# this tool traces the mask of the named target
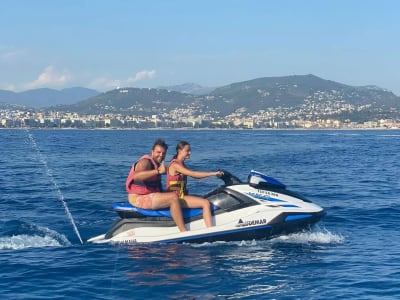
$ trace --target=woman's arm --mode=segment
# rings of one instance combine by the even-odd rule
[[[209,172],[195,171],[189,169],[182,165],[177,163],[173,163],[170,167],[170,168],[172,172],[170,173],[174,173],[178,172],[184,175],[189,176],[193,178],[199,179],[214,176],[221,176],[223,173],[220,171]]]

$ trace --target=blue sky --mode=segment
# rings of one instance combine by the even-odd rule
[[[400,95],[400,1],[393,0],[226,0],[64,0],[0,0],[0,89],[19,91],[43,87],[59,89],[80,86],[105,91],[120,87],[159,87],[190,82],[212,87],[263,77],[313,74],[320,77],[350,85],[376,85]]]

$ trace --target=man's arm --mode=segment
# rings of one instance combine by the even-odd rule
[[[136,164],[135,169],[134,180],[138,180],[143,181],[149,178],[158,174],[159,174],[157,169],[153,169],[152,163],[147,159],[142,159]]]

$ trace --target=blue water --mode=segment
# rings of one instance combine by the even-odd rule
[[[400,299],[400,156],[400,131],[204,131],[36,130],[0,130],[0,288],[2,299],[240,299]],[[171,159],[177,141],[184,138],[192,144],[192,158],[187,162],[191,168],[205,171],[225,168],[245,181],[250,170],[255,169],[274,177],[326,209],[328,215],[310,232],[295,234],[266,241],[252,241],[193,245],[189,244],[157,245],[93,245],[84,243],[89,238],[105,232],[117,217],[108,209],[114,201],[125,201],[124,181],[133,161],[143,154],[148,153],[154,140],[159,137],[164,137],[170,146],[167,158]],[[204,194],[221,183],[215,178],[189,181],[190,190]]]

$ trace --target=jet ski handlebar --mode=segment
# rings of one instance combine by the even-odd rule
[[[233,175],[229,172],[225,170],[218,170],[223,172],[223,175],[219,177],[222,181],[223,180],[226,186],[234,185],[243,183],[240,179]]]

